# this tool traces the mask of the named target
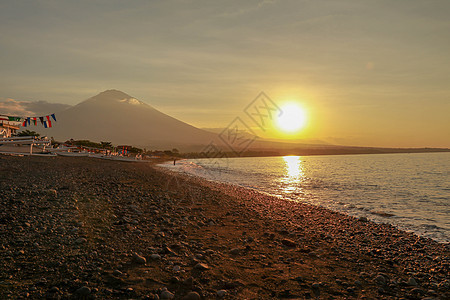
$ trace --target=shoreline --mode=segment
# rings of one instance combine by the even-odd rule
[[[329,298],[342,299],[357,298],[361,299],[420,298],[445,299],[450,296],[449,267],[450,250],[446,245],[399,230],[390,225],[373,223],[307,204],[296,203],[243,188],[207,181],[199,178],[169,174],[150,164],[135,164],[78,158],[0,157],[0,219],[1,245],[0,294],[7,298],[72,298],[151,299],[173,295],[175,299],[216,299]]]
[[[161,168],[161,171],[174,175],[179,173],[179,176],[186,176],[189,178],[198,178],[200,182],[204,180],[215,184],[222,185],[224,188],[229,185],[244,189],[244,190],[249,189],[268,196],[275,197],[290,202],[297,203],[301,203],[315,207],[323,208],[349,216],[356,218],[364,217],[373,222],[379,224],[389,224],[402,231],[408,232],[424,238],[428,238],[434,241],[450,247],[450,241],[445,233],[441,232],[428,234],[425,229],[421,230],[412,226],[405,225],[400,222],[392,221],[392,218],[398,217],[395,214],[378,209],[359,211],[351,211],[343,209],[337,205],[331,205],[327,206],[306,201],[298,200],[296,198],[284,197],[283,195],[271,194],[271,193],[255,187],[247,186],[234,182],[226,182],[213,178],[203,177],[194,173],[187,172],[185,169],[172,167],[171,161],[157,162],[156,167]],[[184,159],[180,159],[180,161],[184,160],[191,161],[195,164],[197,159],[185,158]],[[398,154],[406,154],[404,153],[382,153],[387,155]],[[218,177],[210,173],[208,173],[209,177]],[[373,155],[371,154],[353,154],[356,155]],[[241,158],[252,158],[250,157],[238,157]],[[420,155],[425,153],[415,153]],[[232,159],[239,158],[237,157],[233,157]]]

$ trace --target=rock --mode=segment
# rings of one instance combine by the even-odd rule
[[[308,256],[312,258],[317,258],[318,256],[315,252],[311,252],[307,254],[309,255]]]
[[[374,282],[378,284],[379,285],[383,286],[386,285],[386,278],[382,275],[380,274],[376,276],[374,280]]]
[[[294,241],[289,239],[285,239],[281,240],[281,243],[284,245],[288,247],[296,247],[297,245],[298,244]]]
[[[238,255],[240,253],[240,249],[236,248],[234,248],[230,250],[230,254],[234,255]]]
[[[146,258],[134,252],[133,255],[133,261],[136,263],[141,264],[145,264],[146,262]]]
[[[217,291],[217,296],[221,298],[225,297],[227,293],[227,291],[225,290],[221,290]]]
[[[75,293],[80,296],[82,297],[86,297],[87,296],[91,293],[91,289],[85,286],[82,287],[78,289],[77,289]]]
[[[85,238],[81,238],[83,237],[79,238],[75,240],[75,244],[83,244],[87,242],[87,239]]]
[[[425,291],[419,288],[414,288],[409,292],[414,296],[423,296],[425,293]]]
[[[194,267],[194,269],[202,271],[210,269],[209,268],[209,266],[207,264],[201,263],[197,263]]]
[[[47,197],[48,196],[52,198],[56,198],[57,196],[57,191],[53,189],[50,189],[46,190]]]
[[[286,289],[278,293],[278,297],[281,298],[291,298],[292,296],[291,291],[288,289]]]
[[[158,254],[153,254],[149,257],[153,260],[160,260],[161,258],[162,257]]]
[[[321,284],[319,283],[313,283],[311,287],[312,287],[312,290],[314,294],[318,297],[320,294],[320,290]]]
[[[156,294],[149,294],[147,297],[147,299],[154,300],[158,300],[161,298]]]
[[[176,284],[180,282],[179,278],[175,276],[170,279],[170,283]]]
[[[54,286],[48,291],[51,293],[55,293],[59,292],[59,288],[55,286]]]
[[[449,289],[450,287],[450,282],[447,280],[443,281],[438,284],[438,289],[443,290]]]
[[[173,271],[175,272],[179,272],[181,269],[182,268],[178,265],[176,265],[173,267]]]
[[[408,280],[407,284],[410,286],[416,286],[418,285],[416,281],[413,277],[410,277]]]
[[[191,277],[187,278],[186,280],[184,280],[182,284],[188,289],[192,289],[193,285],[193,281],[194,281],[193,277]]]
[[[181,299],[186,300],[200,300],[201,298],[201,297],[197,292],[191,291],[193,292],[190,292],[185,296]]]
[[[173,294],[169,291],[168,290],[164,290],[160,295],[160,299],[172,299],[174,298],[174,294]]]
[[[114,270],[113,273],[113,275],[117,276],[121,276],[124,274],[119,270]]]
[[[170,248],[168,247],[164,247],[163,249],[164,253],[175,256],[178,254]]]

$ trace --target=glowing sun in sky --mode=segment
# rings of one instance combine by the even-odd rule
[[[279,129],[280,130],[286,133],[290,133],[290,134],[298,132],[305,127],[306,123],[306,113],[304,109],[298,104],[294,102],[283,104],[280,108],[282,112],[276,119],[276,124]]]

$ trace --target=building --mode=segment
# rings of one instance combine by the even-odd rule
[[[17,125],[13,125],[11,124],[12,122],[0,120],[0,138],[7,138],[17,133],[17,130],[19,130],[19,126]]]

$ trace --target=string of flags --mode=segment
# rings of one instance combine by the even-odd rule
[[[36,126],[38,125],[38,121],[46,128],[52,127],[52,120],[56,122],[56,117],[54,113],[46,116],[34,117],[21,117],[4,115],[0,115],[0,121],[16,122],[21,123],[22,126],[25,127],[32,125],[32,124]]]

